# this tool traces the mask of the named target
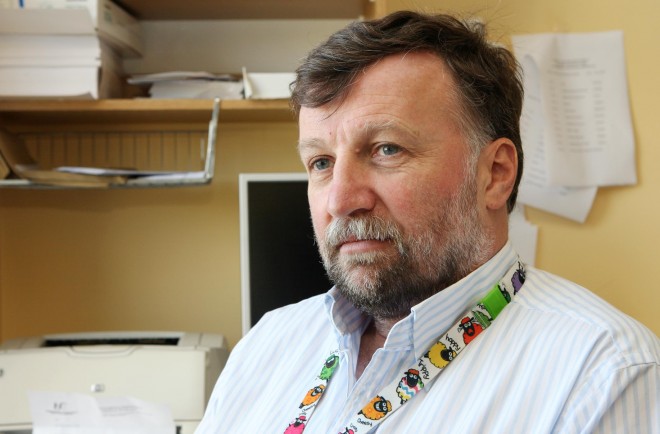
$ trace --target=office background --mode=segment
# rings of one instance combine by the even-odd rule
[[[0,339],[64,332],[115,330],[179,330],[224,333],[232,348],[241,336],[238,186],[238,173],[303,171],[295,150],[297,127],[293,122],[220,123],[215,178],[209,187],[135,190],[26,190],[0,189]],[[630,100],[636,142],[638,185],[600,189],[586,224],[580,224],[528,207],[527,218],[539,227],[537,266],[586,286],[660,335],[660,295],[656,285],[660,267],[657,252],[660,241],[660,183],[657,102],[660,91],[660,51],[653,33],[660,19],[660,3],[656,0],[558,0],[551,2],[467,0],[383,1],[387,12],[405,8],[477,14],[491,25],[491,35],[506,43],[511,33],[601,31],[619,29],[624,32]],[[320,37],[343,24],[326,21],[316,35],[289,25],[293,49],[281,43],[282,59],[296,59]],[[230,47],[234,50],[259,50],[255,45],[273,38],[270,27],[259,38],[259,24],[255,24],[249,48]],[[147,39],[159,40],[158,34],[187,24],[148,23]],[[207,38],[209,61],[217,61],[213,54],[228,49],[224,40]],[[126,69],[137,72],[146,65],[134,60]],[[189,26],[214,26],[211,22]]]

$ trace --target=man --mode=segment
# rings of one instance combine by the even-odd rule
[[[351,24],[309,54],[298,70],[292,100],[299,113],[299,153],[309,175],[309,201],[315,233],[326,270],[336,285],[329,293],[268,313],[236,347],[216,386],[198,433],[388,433],[489,433],[660,432],[658,406],[660,345],[653,333],[577,285],[530,267],[524,268],[507,240],[508,214],[513,207],[522,170],[522,151],[518,125],[523,98],[516,61],[506,49],[486,43],[482,28],[448,17],[399,12],[377,21]]]

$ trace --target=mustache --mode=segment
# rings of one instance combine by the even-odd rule
[[[359,217],[340,218],[332,221],[325,231],[325,243],[327,248],[337,248],[341,245],[347,242],[363,240],[393,241],[401,251],[403,242],[403,235],[401,230],[395,223],[376,216],[361,216]]]

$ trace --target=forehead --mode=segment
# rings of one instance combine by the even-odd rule
[[[415,52],[387,56],[364,70],[348,88],[344,100],[332,102],[317,108],[301,107],[299,120],[301,140],[308,134],[313,134],[324,128],[351,125],[366,130],[365,125],[384,125],[406,129],[422,129],[435,123],[453,123],[454,116],[458,114],[455,81],[443,60],[433,53],[421,52]]]

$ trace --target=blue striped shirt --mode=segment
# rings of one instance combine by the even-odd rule
[[[637,433],[660,433],[659,398],[660,342],[651,331],[580,286],[529,266],[526,281],[521,291],[488,329],[480,335],[434,380],[378,427],[376,433]],[[369,320],[334,290],[267,314],[236,346],[217,383],[197,434],[234,433],[282,433],[297,415],[300,402],[331,351],[339,348],[341,361],[306,429],[305,434],[335,434],[343,431],[351,417],[385,386],[403,375],[428,348],[493,286],[518,258],[509,243],[499,253],[472,274],[421,303],[391,329],[384,347],[376,351],[360,378],[354,378],[360,338]]]

